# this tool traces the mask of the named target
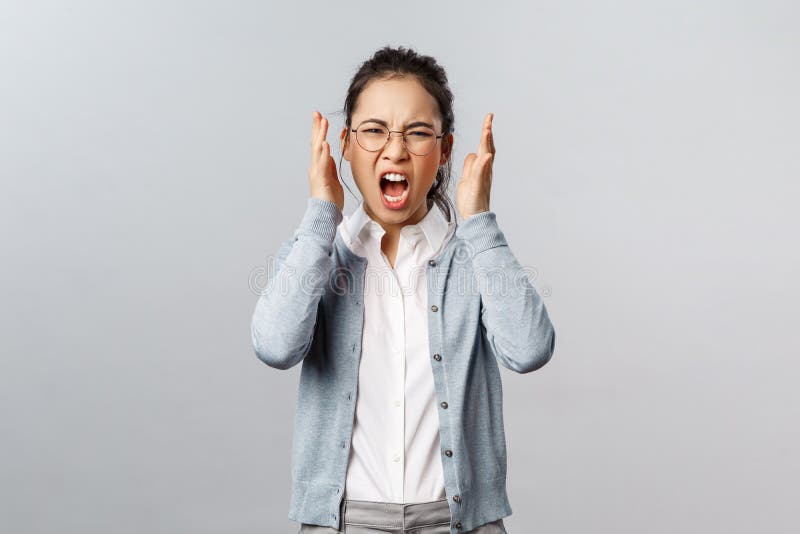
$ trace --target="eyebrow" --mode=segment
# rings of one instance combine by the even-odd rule
[[[406,125],[404,128],[405,129],[417,126],[425,126],[434,129],[433,125],[427,122],[421,121],[415,121]],[[382,125],[388,128],[389,126],[387,122],[383,120],[376,118],[370,118],[362,121],[358,124],[360,125],[367,122],[374,122]]]

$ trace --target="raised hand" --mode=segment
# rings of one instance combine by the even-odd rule
[[[457,207],[464,220],[475,214],[490,210],[489,206],[492,177],[492,167],[496,151],[494,145],[492,130],[493,113],[488,113],[485,118],[479,146],[477,153],[470,153],[466,156],[461,179],[457,187],[456,198]]]
[[[310,195],[316,198],[333,202],[343,211],[344,205],[344,192],[338,177],[336,164],[330,153],[330,146],[326,140],[328,121],[317,110],[312,113],[311,160],[309,169]]]

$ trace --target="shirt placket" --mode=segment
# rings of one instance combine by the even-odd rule
[[[390,382],[393,386],[388,399],[390,404],[387,411],[391,414],[391,444],[389,452],[390,456],[389,460],[393,500],[404,503],[405,442],[405,369],[406,363],[405,344],[405,310],[404,299],[396,270],[389,265],[388,260],[384,259],[389,277],[389,299],[391,319],[387,329],[391,334],[390,342],[388,347],[389,353],[388,367],[391,371],[392,377]],[[399,267],[397,260],[401,257],[403,242],[401,238],[395,265]]]
[[[406,437],[405,433],[407,397],[406,368],[408,364],[407,341],[409,320],[406,316],[410,311],[403,292],[409,283],[410,273],[416,262],[416,254],[420,236],[418,233],[401,234],[398,246],[398,252],[395,263],[394,280],[398,306],[395,308],[402,319],[396,323],[399,327],[397,331],[397,347],[399,376],[396,382],[399,386],[399,392],[395,402],[395,409],[399,418],[397,422],[398,434],[398,442],[397,449],[403,451],[401,464],[405,467],[406,457],[405,453]],[[400,475],[403,479],[403,493],[399,502],[405,502],[405,468]]]

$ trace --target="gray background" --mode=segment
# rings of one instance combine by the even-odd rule
[[[264,2],[4,2],[0,7],[0,233],[2,237],[0,406],[0,531],[10,533],[295,533],[299,525],[288,520],[292,419],[300,367],[278,372],[257,360],[250,344],[250,318],[257,298],[248,281],[299,223],[308,194],[308,148],[312,110],[324,112],[338,132],[345,90],[357,66],[383,44],[410,46],[435,57],[446,67],[456,99],[455,184],[467,153],[476,149],[482,116],[493,111],[497,151],[491,205],[520,262],[534,269],[558,336],[555,356],[542,370],[524,376],[503,369],[512,515],[505,520],[510,534],[551,533],[798,532],[799,433],[798,248],[800,41],[798,2],[562,1],[507,4],[457,2],[346,2],[271,6]],[[357,192],[346,164],[345,181]],[[346,214],[356,206],[348,193]]]

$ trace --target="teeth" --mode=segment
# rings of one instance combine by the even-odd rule
[[[390,181],[401,181],[405,180],[405,178],[402,174],[388,173],[382,176],[384,178]]]
[[[383,193],[384,197],[390,202],[398,202],[402,200],[406,197],[408,193],[408,189],[406,189],[402,194],[402,195],[396,197]]]

